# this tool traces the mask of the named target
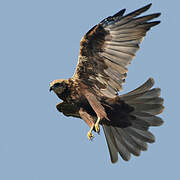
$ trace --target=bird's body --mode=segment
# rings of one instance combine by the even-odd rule
[[[151,77],[148,81],[138,88],[126,94],[118,96],[118,93],[121,89],[127,75],[127,65],[130,64],[135,55],[136,51],[139,49],[139,45],[150,28],[160,23],[160,21],[149,21],[158,17],[161,13],[157,13],[140,17],[136,17],[150,8],[151,4],[124,16],[125,9],[121,10],[113,16],[108,17],[95,26],[85,34],[80,43],[80,50],[77,67],[73,77],[66,80],[61,79],[55,80],[50,84],[50,90],[53,90],[57,95],[57,96],[64,101],[56,105],[58,110],[67,116],[71,116],[83,119],[87,123],[90,128],[88,134],[88,139],[93,139],[92,131],[100,132],[99,124],[102,124],[106,138],[112,162],[116,162],[118,159],[118,152],[124,160],[129,160],[131,153],[137,156],[140,155],[140,150],[147,150],[147,142],[151,143],[155,141],[153,134],[148,131],[149,126],[157,126],[161,125],[163,121],[159,117],[155,116],[163,111],[163,99],[159,97],[160,95],[160,88],[150,88],[154,85],[154,81]]]

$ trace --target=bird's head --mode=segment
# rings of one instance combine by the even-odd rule
[[[52,90],[58,95],[60,95],[66,90],[67,86],[66,82],[65,81],[67,80],[62,79],[58,79],[56,80],[55,80],[50,83],[50,87],[49,91],[53,91]]]

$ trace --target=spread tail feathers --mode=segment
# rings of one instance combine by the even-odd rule
[[[156,116],[156,115],[161,113],[164,109],[163,104],[163,99],[159,97],[160,95],[160,88],[155,88],[151,89],[154,84],[154,81],[151,77],[148,81],[138,88],[126,94],[120,96],[120,100],[132,107],[131,111],[124,116],[120,115],[119,121],[123,122],[123,117],[128,121],[127,125],[123,127],[117,125],[117,121],[114,125],[112,120],[112,124],[102,123],[103,128],[110,154],[111,160],[114,164],[118,159],[118,152],[124,160],[127,161],[130,159],[131,154],[136,155],[134,156],[139,156],[141,151],[147,150],[147,143],[151,143],[155,142],[155,138],[153,134],[148,130],[150,126],[158,126],[162,125],[163,121],[161,118]],[[114,118],[108,117],[112,119]],[[117,113],[116,118],[117,120]]]

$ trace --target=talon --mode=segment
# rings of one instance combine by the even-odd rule
[[[99,123],[101,119],[100,120],[99,116],[95,124],[95,130],[98,134],[100,132],[100,128]]]
[[[87,134],[88,140],[92,140],[94,137],[93,133],[92,135],[92,131],[94,127],[93,125]]]
[[[94,134],[93,136],[92,132],[89,131],[87,135],[88,136],[88,140],[92,140],[94,138]]]

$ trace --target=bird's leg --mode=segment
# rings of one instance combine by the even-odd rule
[[[84,92],[84,94],[92,108],[96,114],[97,116],[98,117],[94,127],[95,127],[95,131],[98,133],[100,132],[100,128],[99,125],[100,121],[105,118],[105,119],[109,120],[107,116],[106,112],[104,108],[101,104],[101,103],[96,97],[94,94],[85,89]]]
[[[88,139],[91,140],[95,137],[93,135],[92,132],[93,128],[94,130],[95,123],[95,119],[90,115],[82,108],[80,108],[79,113],[80,117],[87,123],[90,128],[90,129],[87,134]]]
[[[92,131],[94,128],[94,124],[90,129],[87,134],[88,140],[92,140],[94,137],[93,133],[92,135]]]
[[[99,123],[101,119],[99,116],[95,124],[95,130],[98,134],[100,131]]]

